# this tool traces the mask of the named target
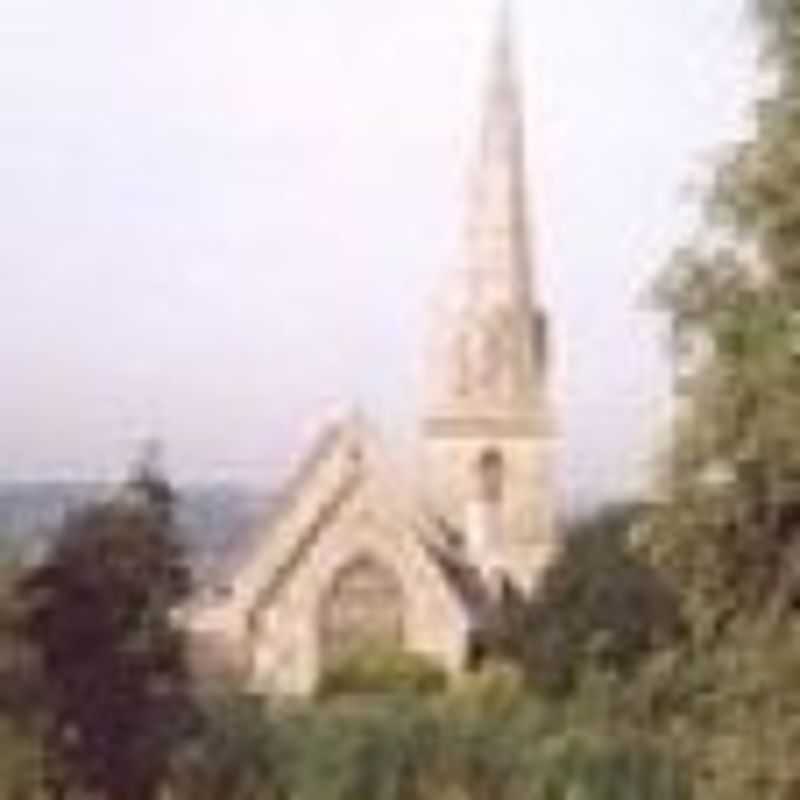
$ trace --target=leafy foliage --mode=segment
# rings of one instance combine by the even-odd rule
[[[35,654],[36,706],[41,710],[40,729],[53,770],[52,781],[63,788],[76,787],[115,799],[155,797],[163,778],[180,723],[189,707],[182,639],[170,620],[170,610],[188,594],[189,581],[173,526],[173,498],[169,486],[154,474],[139,472],[108,502],[92,505],[65,518],[62,533],[46,560],[21,577],[16,598],[22,610],[18,625],[23,640]]]
[[[680,582],[697,633],[711,638],[742,615],[757,615],[776,602],[795,603],[798,583],[800,506],[800,200],[796,188],[800,172],[800,77],[798,64],[800,9],[792,0],[762,0],[753,4],[763,23],[766,55],[774,73],[776,93],[758,107],[756,137],[734,150],[718,170],[709,200],[708,224],[698,240],[680,252],[659,286],[659,297],[674,319],[684,413],[678,429],[673,469],[673,501],[655,521],[652,556]]]
[[[557,558],[545,572],[541,584],[529,602],[508,612],[507,617],[511,622],[499,651],[522,664],[531,685],[543,693],[561,695],[572,692],[587,671],[607,671],[620,675],[630,675],[642,660],[659,647],[674,640],[682,630],[677,599],[659,574],[635,552],[629,541],[634,526],[643,515],[644,509],[626,505],[612,505],[574,523]]]
[[[358,648],[324,670],[321,676],[316,696],[321,700],[345,694],[368,695],[395,693],[424,695],[442,692],[447,686],[447,676],[440,666],[423,655],[377,645],[373,647]]]
[[[20,567],[14,558],[0,556],[0,797],[10,800],[30,800],[41,796],[44,789],[44,760],[40,744],[21,718],[21,712],[26,703],[24,672],[26,666],[22,645],[16,632],[16,609],[13,600],[13,589]]]
[[[800,5],[794,0],[753,0],[764,34],[764,63],[770,67],[774,94],[759,104],[754,138],[733,150],[718,170],[709,198],[707,224],[698,240],[679,253],[659,286],[659,297],[674,319],[682,410],[676,429],[670,499],[649,517],[641,545],[678,594],[690,634],[680,646],[659,655],[639,674],[632,706],[644,724],[667,733],[685,754],[698,796],[736,800],[755,797],[792,798],[800,791],[796,761],[800,723],[798,654],[800,595],[800,193]]]
[[[45,780],[44,755],[36,739],[23,733],[9,718],[0,714],[0,796],[5,800],[37,800],[45,797]]]
[[[14,601],[14,588],[19,571],[19,567],[11,557],[5,557],[0,553],[0,713],[9,713],[13,708],[17,708],[22,674],[22,663],[21,642],[17,634],[16,625],[16,605]]]
[[[210,719],[217,729],[204,756],[198,750],[192,761],[193,779],[172,785],[177,797],[220,798],[290,797],[299,800],[347,800],[356,796],[394,800],[570,800],[574,798],[651,798],[655,800],[682,800],[691,796],[679,762],[655,739],[601,722],[596,707],[608,708],[607,684],[585,687],[570,707],[540,702],[504,669],[466,681],[449,693],[425,697],[393,694],[369,697],[341,696],[321,704],[265,708],[262,700],[240,697]]]
[[[171,770],[170,790],[174,797],[195,800],[264,800],[287,797],[286,776],[286,765],[283,759],[287,732],[272,719],[263,699],[232,693],[228,695],[218,694],[211,698],[195,719],[191,730],[176,754]]]

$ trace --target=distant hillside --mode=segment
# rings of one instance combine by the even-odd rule
[[[259,519],[266,517],[270,504],[270,496],[234,484],[179,486],[179,523],[196,570],[202,575],[239,548]],[[100,483],[56,482],[26,482],[22,483],[0,483],[0,544],[7,545],[27,558],[34,558],[45,546],[59,526],[64,514],[89,502],[107,496],[113,487]]]

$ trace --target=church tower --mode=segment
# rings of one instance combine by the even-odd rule
[[[478,156],[471,184],[463,244],[462,263],[446,284],[435,323],[433,349],[427,384],[429,395],[422,423],[423,443],[432,486],[451,525],[465,532],[469,555],[487,575],[506,575],[519,589],[530,590],[552,556],[555,544],[554,495],[551,475],[554,435],[548,399],[548,349],[546,320],[537,296],[526,189],[523,105],[513,49],[510,13],[507,3],[502,7],[500,23],[493,49]]]

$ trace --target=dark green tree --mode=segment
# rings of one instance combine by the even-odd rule
[[[680,635],[682,626],[676,597],[656,570],[636,553],[630,541],[645,510],[630,504],[610,504],[571,524],[557,558],[544,573],[536,593],[526,602],[512,602],[504,615],[499,637],[494,644],[498,655],[509,657],[521,665],[532,687],[550,696],[564,696],[575,690],[585,674],[597,671],[623,676],[631,674],[648,655]]]
[[[650,517],[641,541],[650,558],[679,595],[690,632],[682,646],[657,658],[639,678],[640,708],[685,748],[699,796],[719,798],[792,798],[800,791],[800,775],[794,755],[800,746],[800,664],[798,612],[800,605],[800,191],[800,4],[795,0],[753,0],[751,8],[760,26],[764,69],[771,91],[757,104],[753,137],[734,147],[718,168],[708,196],[706,222],[696,240],[680,251],[660,282],[657,295],[674,322],[679,408],[666,500]]]
[[[698,634],[710,639],[743,616],[761,615],[768,606],[792,605],[798,601],[798,531],[800,527],[800,195],[797,191],[800,167],[800,8],[795,0],[759,0],[753,3],[764,37],[764,59],[775,87],[772,95],[758,104],[755,137],[734,149],[718,169],[709,194],[707,224],[696,240],[680,251],[658,285],[658,297],[673,319],[681,401],[671,479],[672,499],[654,519],[653,556],[679,580]]]
[[[52,783],[54,795],[63,797],[74,788],[105,798],[146,800],[156,796],[167,772],[170,756],[190,706],[183,638],[173,622],[172,611],[189,594],[190,578],[176,531],[174,495],[170,487],[150,463],[142,463],[111,500],[91,505],[67,516],[54,546],[44,561],[22,577],[17,593],[22,610],[19,631],[36,656],[37,706],[43,710],[41,732],[53,768]]]
[[[10,554],[0,550],[0,714],[9,714],[17,705],[22,668],[21,657],[21,643],[17,632],[16,606],[14,594],[14,587],[20,571],[19,565]]]
[[[42,797],[43,789],[44,763],[42,749],[25,713],[30,699],[29,684],[27,677],[29,662],[27,651],[19,637],[17,627],[17,608],[14,598],[14,587],[21,568],[18,560],[9,552],[0,552],[0,797],[10,800],[31,800]]]

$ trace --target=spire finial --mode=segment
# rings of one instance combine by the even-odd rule
[[[510,53],[512,49],[512,44],[514,20],[513,7],[511,0],[501,0],[499,10],[498,39],[500,47],[506,52]]]
[[[512,7],[511,0],[500,0],[499,11],[499,39],[505,43],[507,47],[510,45],[511,32],[513,20]]]
[[[515,83],[515,74],[513,32],[513,8],[511,0],[500,0],[498,7],[498,14],[493,53],[490,79],[491,93],[502,97],[513,92]]]

